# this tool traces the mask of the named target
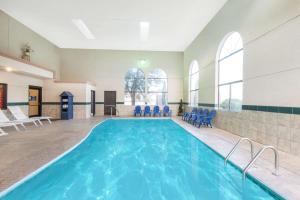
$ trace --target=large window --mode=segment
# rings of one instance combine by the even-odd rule
[[[243,87],[243,44],[242,39],[239,33],[235,32],[227,36],[223,42],[219,53],[218,64],[218,104],[220,109],[235,111],[240,111],[242,107]]]
[[[167,85],[167,76],[165,72],[163,70],[159,69],[154,69],[149,73],[147,81],[147,102],[151,105],[166,105],[167,103],[168,90]]]
[[[198,105],[198,101],[199,85],[199,68],[198,63],[197,61],[193,61],[191,64],[189,72],[189,93],[190,105],[192,106],[196,106]]]
[[[0,83],[0,109],[6,109],[7,107],[7,85],[5,84]]]
[[[144,104],[145,94],[145,77],[143,71],[137,68],[133,68],[129,70],[128,71],[125,76],[125,99],[124,101],[125,105],[140,105]]]

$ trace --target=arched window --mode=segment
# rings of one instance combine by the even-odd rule
[[[148,100],[147,102],[151,105],[166,105],[167,103],[168,88],[167,87],[167,76],[165,72],[163,70],[159,69],[154,69],[149,73],[147,81],[147,91],[148,95],[147,96]]]
[[[190,105],[193,106],[198,106],[198,102],[199,84],[199,66],[197,61],[193,61],[190,66],[189,75],[189,93]]]
[[[145,77],[144,73],[141,69],[135,68],[133,68],[128,70],[125,76],[125,97],[124,101],[125,105],[140,105],[144,104],[145,90]]]
[[[219,52],[218,61],[218,104],[220,109],[235,111],[240,111],[242,108],[243,86],[243,44],[242,39],[239,33],[234,32],[226,36],[221,45],[222,45]]]

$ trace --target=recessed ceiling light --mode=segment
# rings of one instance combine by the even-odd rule
[[[73,23],[79,30],[87,39],[95,39],[95,37],[91,32],[83,21],[84,20],[78,19],[73,19],[72,21]]]
[[[140,24],[140,37],[142,41],[147,41],[149,36],[150,22],[145,21],[141,21]]]
[[[5,68],[7,72],[12,72],[13,70],[13,68],[9,67],[7,67]]]

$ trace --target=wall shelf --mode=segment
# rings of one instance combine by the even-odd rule
[[[31,63],[27,62],[23,60],[14,58],[3,54],[0,54],[0,69],[5,71],[10,72],[31,76],[44,79],[53,79],[55,78],[55,74],[54,71],[47,69]]]

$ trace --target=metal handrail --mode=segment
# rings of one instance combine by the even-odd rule
[[[241,142],[246,140],[247,141],[249,142],[251,149],[251,160],[252,160],[254,156],[253,141],[251,139],[247,138],[243,138],[239,139],[239,140],[228,154],[225,159],[224,162],[225,167],[227,164],[227,162],[231,155],[234,153],[238,146]]]
[[[106,107],[110,107],[111,113],[110,111],[111,115],[112,118],[113,114],[112,116],[113,107],[115,109],[117,114],[119,114],[116,116],[119,116],[120,115],[118,110],[116,106],[114,105],[105,105]]]
[[[248,165],[244,168],[243,173],[243,180],[245,180],[247,171],[252,167],[255,162],[262,154],[266,149],[272,149],[274,153],[275,159],[274,165],[275,169],[275,173],[272,174],[276,174],[274,175],[278,176],[279,164],[279,155],[277,149],[273,146],[264,146],[255,156]]]

